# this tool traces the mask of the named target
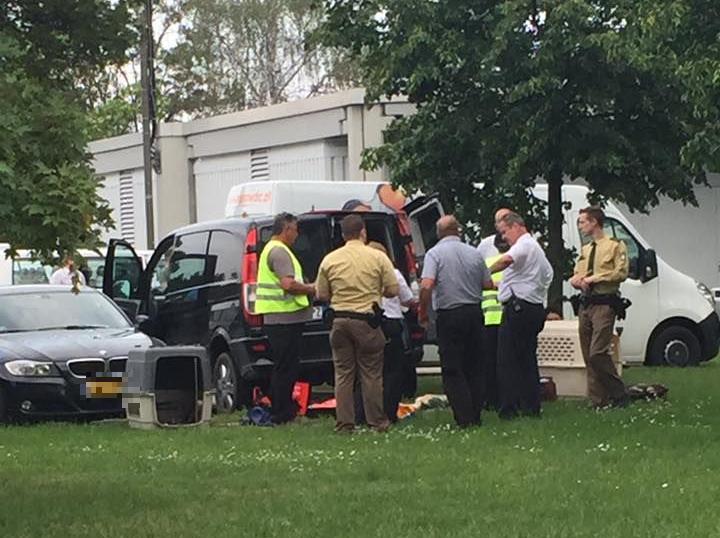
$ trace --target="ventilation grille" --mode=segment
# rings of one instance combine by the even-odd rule
[[[537,357],[539,363],[555,363],[553,364],[564,363],[570,365],[583,364],[583,360],[580,351],[577,339],[569,336],[557,336],[559,335],[548,336],[541,334],[538,339]]]
[[[122,238],[132,244],[135,242],[135,224],[134,191],[133,187],[134,179],[132,175],[120,176],[119,183],[119,193],[120,199],[119,218],[120,234]]]
[[[270,179],[269,156],[269,151],[266,149],[262,149],[258,150],[252,150],[250,158],[250,177],[251,181],[261,181]]]

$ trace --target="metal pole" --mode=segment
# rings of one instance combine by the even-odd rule
[[[152,0],[145,0],[144,17],[140,55],[141,59],[142,114],[144,179],[145,201],[147,249],[154,249],[154,219],[152,155],[151,150],[152,142],[151,124],[153,120],[151,109],[152,75],[149,68],[154,64],[150,56],[152,48]]]

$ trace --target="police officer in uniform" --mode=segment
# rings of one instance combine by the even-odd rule
[[[499,299],[503,305],[503,317],[498,336],[498,374],[500,398],[499,416],[503,419],[512,419],[521,414],[539,417],[541,412],[540,383],[537,359],[537,338],[544,325],[545,317],[545,303],[548,289],[553,277],[553,270],[539,244],[528,232],[524,220],[516,213],[510,212],[499,220],[498,229],[511,248],[489,267],[491,273],[505,271],[499,287]]]
[[[390,423],[383,409],[383,354],[385,346],[385,337],[381,328],[380,304],[383,297],[390,298],[398,295],[399,287],[392,263],[385,254],[366,245],[368,235],[360,214],[350,214],[341,221],[342,235],[346,242],[344,246],[329,253],[321,262],[316,283],[318,300],[329,301],[334,315],[330,337],[335,373],[336,417],[336,431],[340,433],[350,433],[355,430],[354,382],[359,376],[366,421],[369,427],[377,431],[387,431]]]
[[[606,236],[603,229],[605,215],[601,209],[594,207],[589,207],[579,211],[578,226],[583,235],[592,239],[589,243],[583,246],[580,257],[577,261],[570,284],[581,292],[579,318],[579,335],[583,356],[587,369],[588,393],[594,407],[599,408],[610,406],[626,406],[629,400],[625,386],[618,374],[611,358],[610,351],[617,305],[621,302],[619,294],[619,286],[627,278],[628,272],[627,248],[624,242]]]
[[[269,340],[273,362],[273,368],[271,380],[271,398],[272,402],[271,419],[274,424],[280,424],[292,421],[296,417],[297,407],[292,398],[293,388],[298,378],[303,324],[312,318],[311,298],[315,293],[315,285],[303,283],[303,271],[300,263],[290,248],[298,236],[298,223],[296,217],[288,213],[281,213],[275,217],[273,225],[273,236],[263,249],[259,260],[257,290],[255,309],[256,313],[264,315],[264,328]]]
[[[484,317],[483,344],[484,360],[483,373],[485,385],[485,404],[487,408],[494,409],[499,408],[499,401],[497,371],[498,332],[502,321],[502,313],[503,307],[498,298],[498,290],[493,288],[484,290],[481,304]],[[508,251],[509,246],[503,239],[500,233],[497,233],[494,239],[494,247],[499,253],[485,259],[488,269]],[[496,288],[502,279],[503,271],[497,271],[490,276]]]

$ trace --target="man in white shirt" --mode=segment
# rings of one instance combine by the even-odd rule
[[[494,244],[495,240],[496,234],[492,234],[482,239],[477,248],[480,253],[483,257],[485,259],[491,258],[499,254],[498,250]],[[513,211],[507,208],[500,208],[495,212],[494,221],[496,230],[501,219],[506,215]]]
[[[500,406],[499,412],[500,418],[511,419],[521,414],[539,417],[541,407],[539,374],[537,362],[537,336],[544,326],[546,294],[553,277],[553,269],[539,244],[528,232],[523,219],[517,213],[511,212],[500,219],[497,228],[511,248],[489,268],[491,272],[504,271],[498,294],[499,301],[503,304],[503,318],[498,337],[498,373]]]
[[[79,284],[86,285],[85,276],[78,270],[76,270],[73,257],[69,255],[64,258],[63,267],[60,268],[53,273],[50,278],[49,283],[53,285],[64,285],[73,286],[75,277]]]

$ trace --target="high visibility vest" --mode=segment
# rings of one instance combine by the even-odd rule
[[[496,326],[501,324],[502,320],[502,305],[498,299],[498,290],[484,290],[483,292],[481,305],[484,316],[484,322],[486,326]],[[493,282],[497,285],[502,279],[503,272],[499,271],[491,275]],[[487,267],[491,266],[503,256],[498,255],[486,259]]]
[[[267,243],[262,252],[259,260],[257,290],[256,295],[255,310],[257,314],[292,313],[309,307],[309,301],[307,295],[295,295],[288,293],[281,287],[280,280],[270,267],[268,261],[269,254],[273,248],[282,248],[288,253],[293,264],[295,279],[301,283],[303,279],[302,267],[293,253],[282,241],[272,240]]]

